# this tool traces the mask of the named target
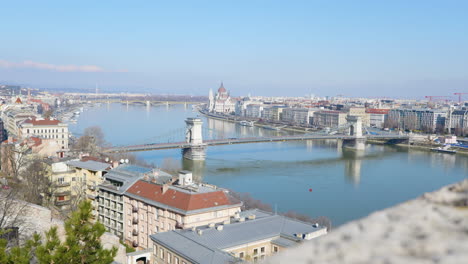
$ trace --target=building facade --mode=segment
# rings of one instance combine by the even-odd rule
[[[388,117],[388,113],[390,109],[367,109],[366,111],[369,116],[369,124],[371,127],[382,128],[384,127],[385,121],[386,121]]]
[[[468,134],[464,131],[468,130],[468,110],[453,110],[455,111],[451,111],[447,117],[445,125],[446,130],[451,133],[464,134]]]
[[[124,239],[125,228],[124,223],[126,219],[124,209],[124,200],[123,195],[127,189],[137,181],[142,178],[157,173],[154,170],[137,166],[127,164],[123,164],[107,172],[104,176],[104,181],[98,186],[99,190],[97,211],[99,221],[105,226],[107,231],[117,236],[121,239]]]
[[[395,128],[406,130],[421,130],[425,132],[435,132],[439,127],[442,131],[446,122],[447,112],[442,110],[428,109],[393,109],[389,111],[388,120],[389,125]]]
[[[336,111],[318,111],[314,113],[313,118],[313,124],[317,126],[324,127],[336,127],[341,126],[347,123],[346,116],[347,118],[347,113]]]
[[[21,123],[19,127],[20,137],[23,138],[31,137],[33,136],[46,139],[55,139],[62,149],[69,149],[69,139],[68,124],[60,122],[59,120],[53,119],[38,119],[34,118],[32,119],[28,119]]]
[[[209,98],[208,111],[210,112],[217,113],[230,114],[235,112],[235,107],[236,103],[230,96],[227,90],[224,87],[222,82],[215,96],[211,90],[210,90],[209,94]]]
[[[351,116],[356,116],[361,117],[362,123],[363,126],[366,127],[370,126],[370,114],[367,113],[366,108],[362,107],[350,107],[348,110],[348,115]]]
[[[181,172],[176,183],[172,185],[167,181],[161,182],[160,178],[149,178],[138,181],[127,190],[124,195],[124,204],[126,221],[125,234],[124,234],[126,242],[137,248],[144,249],[150,247],[149,235],[184,228],[184,229],[229,221],[230,217],[240,212],[241,203],[231,201],[225,191],[214,186],[192,182],[192,176],[191,172]]]
[[[258,262],[273,254],[280,252],[287,248],[297,245],[302,242],[327,234],[327,228],[316,224],[306,223],[282,216],[255,210],[243,212],[232,218],[230,223],[183,230],[177,230],[151,235],[152,249],[150,258],[154,263],[181,264],[221,263]]]

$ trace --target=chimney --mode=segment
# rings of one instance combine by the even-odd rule
[[[200,228],[198,231],[197,229],[197,234],[201,236],[203,233],[203,232]]]
[[[223,225],[219,225],[219,227],[218,225],[216,229],[219,231],[222,231],[223,229]]]
[[[166,194],[164,193],[168,190],[169,186],[167,184],[163,184],[162,187],[162,194]]]
[[[179,185],[184,186],[193,184],[192,183],[192,172],[184,170],[183,170],[179,172]]]
[[[256,216],[254,215],[249,215],[248,218],[250,220],[255,220]]]
[[[112,166],[113,168],[117,168],[119,166],[119,162],[117,161],[112,161]]]

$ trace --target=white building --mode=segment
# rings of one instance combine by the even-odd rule
[[[58,120],[54,119],[38,119],[34,118],[32,119],[28,119],[19,125],[20,138],[28,138],[33,136],[45,139],[54,139],[59,145],[63,149],[68,149],[69,145],[69,141],[68,124],[63,123]]]
[[[263,105],[261,104],[248,104],[245,111],[245,116],[251,118],[261,118],[263,109]]]
[[[213,92],[210,88],[209,96],[209,100],[208,111],[210,112],[228,114],[235,112],[235,108],[236,102],[232,99],[231,98],[227,90],[224,87],[222,82],[215,96],[213,96]]]

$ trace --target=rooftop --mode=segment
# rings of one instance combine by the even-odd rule
[[[185,212],[223,206],[230,206],[240,204],[233,202],[223,190],[210,188],[202,185],[203,191],[199,192],[193,191],[176,186],[167,186],[167,190],[163,191],[163,185],[151,182],[149,181],[139,180],[127,189],[127,194],[132,197],[138,199],[142,199],[151,204],[162,207],[170,207],[174,209],[178,209]]]
[[[72,166],[77,168],[81,168],[93,171],[103,171],[109,168],[110,168],[110,164],[96,161],[92,160],[80,161],[82,160],[72,160],[67,162],[67,165]]]
[[[30,124],[34,126],[48,126],[57,125],[62,122],[58,121],[60,120],[52,119],[37,119],[33,118],[35,119],[28,119],[23,122],[26,124]]]
[[[258,218],[241,221],[225,225],[219,231],[217,227],[203,227],[196,231],[188,230],[177,230],[154,234],[150,236],[152,240],[182,254],[196,263],[226,263],[221,261],[215,262],[209,258],[216,254],[221,257],[222,250],[227,250],[233,247],[250,243],[265,239],[274,238],[276,242],[284,246],[290,246],[295,245],[302,240],[302,236],[297,238],[296,234],[304,234],[313,233],[327,228],[323,227],[313,227],[311,224],[302,222],[283,216],[273,214],[257,210],[252,210],[241,213],[245,215],[250,215],[259,214]]]

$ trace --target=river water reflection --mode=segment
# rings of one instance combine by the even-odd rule
[[[358,152],[341,148],[340,144],[335,140],[322,140],[318,141],[288,142],[229,145],[208,148],[206,161],[200,162],[187,161],[182,159],[180,150],[163,150],[135,153],[147,161],[160,165],[166,157],[179,161],[184,169],[192,169],[197,179],[240,192],[249,192],[254,197],[275,207],[280,211],[292,210],[315,217],[322,215],[329,217],[335,226],[367,215],[373,211],[388,207],[468,177],[468,157],[464,156],[435,153],[392,146],[368,145],[365,151]],[[150,107],[113,104],[90,108],[81,114],[77,124],[70,126],[70,130],[78,135],[84,128],[95,125],[101,126],[108,141],[115,145],[135,144],[177,139],[183,131],[185,118],[197,116],[191,107],[177,106],[167,106]],[[232,123],[203,118],[204,126],[209,128],[208,137],[241,137],[274,135],[284,133],[255,127],[251,128]]]

